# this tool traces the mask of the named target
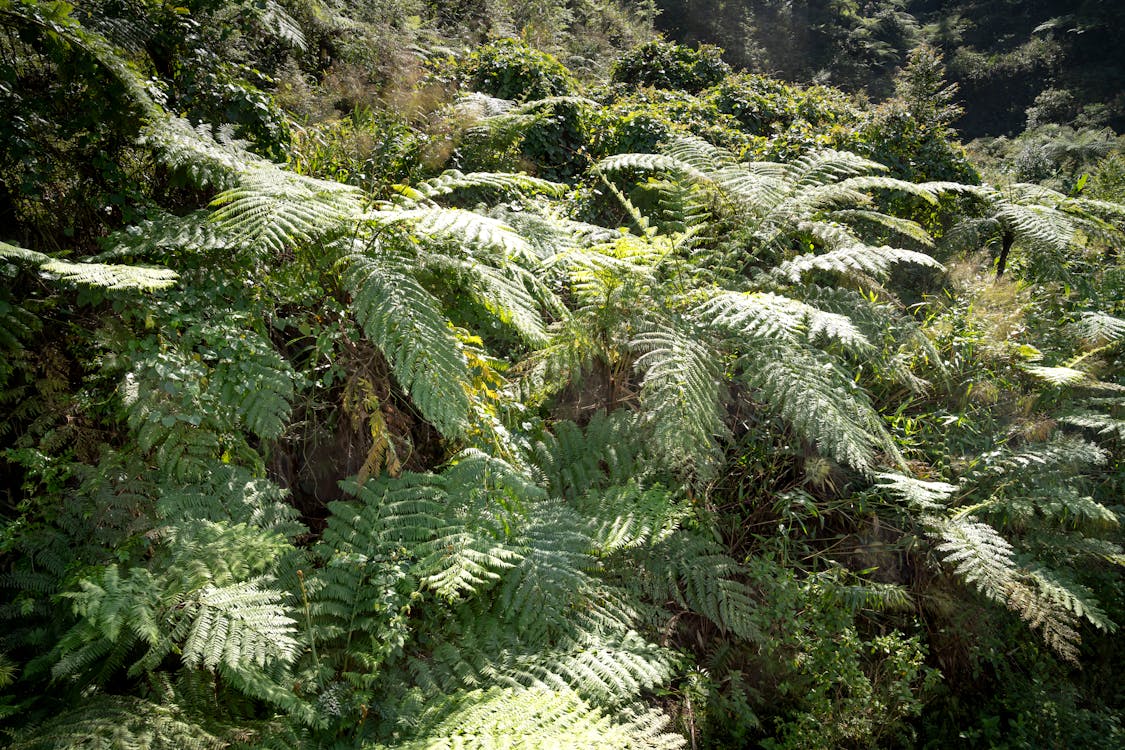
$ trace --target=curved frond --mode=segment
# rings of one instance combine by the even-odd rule
[[[656,327],[633,339],[630,346],[642,354],[635,361],[635,368],[643,374],[641,396],[641,403],[646,421],[653,429],[654,451],[675,467],[691,467],[707,476],[717,456],[720,440],[728,434],[720,408],[722,404],[722,374],[719,369],[717,355],[700,342],[697,333],[675,327]]]
[[[453,334],[437,300],[410,275],[389,264],[360,253],[353,253],[346,258],[345,284],[353,296],[353,307],[358,321],[369,338],[383,353],[391,364],[396,377],[425,417],[447,436],[459,436],[464,428],[470,409],[468,364],[460,342]]]
[[[210,219],[231,234],[233,242],[246,245],[252,250],[280,253],[293,247],[308,245],[351,230],[362,208],[363,194],[356,188],[339,183],[325,181],[299,175],[267,163],[246,169],[240,174],[238,186],[218,195],[211,204],[215,209]]]
[[[133,289],[150,290],[167,288],[174,285],[179,275],[170,269],[86,262],[68,262],[0,241],[0,259],[12,260],[38,267],[42,271],[55,277],[62,281],[113,290]]]
[[[503,192],[514,191],[533,194],[538,193],[558,198],[568,189],[566,185],[522,174],[481,172],[463,173],[457,170],[447,170],[439,176],[413,186],[412,190],[425,199],[432,199],[466,189],[486,188]]]

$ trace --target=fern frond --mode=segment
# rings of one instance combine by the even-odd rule
[[[218,750],[228,746],[228,742],[181,715],[177,710],[140,699],[123,696],[98,695],[89,699],[79,708],[61,713],[35,729],[19,733],[9,747],[13,750],[72,750],[77,748],[107,750]]]
[[[1058,421],[1075,426],[1097,431],[1099,435],[1115,437],[1119,440],[1125,440],[1125,419],[1118,419],[1103,413],[1091,411],[1082,411],[1059,417]]]
[[[1021,367],[1028,373],[1054,386],[1067,386],[1080,384],[1089,379],[1089,375],[1083,371],[1063,366],[1052,366],[1032,365],[1028,364]]]
[[[307,50],[307,44],[301,27],[276,0],[266,0],[259,17],[263,25],[274,35],[292,47],[302,51]]]
[[[531,290],[542,292],[542,286],[531,273],[516,264],[505,262],[499,267],[470,258],[466,262],[458,263],[458,269],[476,282],[469,285],[469,292],[502,323],[509,325],[531,346],[542,346],[549,340],[539,302]]]
[[[681,135],[671,139],[662,150],[665,154],[702,172],[719,171],[728,167],[734,167],[738,165],[735,155],[726,149],[716,146],[701,138],[693,136]]]
[[[786,261],[777,267],[774,273],[795,283],[800,281],[805,274],[812,270],[829,271],[849,276],[858,271],[882,279],[887,279],[893,264],[908,263],[943,270],[943,265],[925,253],[886,246],[877,247],[858,243],[837,248],[821,254],[805,254]]]
[[[352,294],[356,317],[368,338],[381,350],[391,364],[396,378],[407,391],[423,415],[445,435],[452,437],[459,436],[465,427],[470,408],[468,363],[458,339],[454,336],[437,300],[412,277],[394,266],[360,253],[354,253],[346,257],[345,285]]]
[[[522,174],[483,172],[463,173],[457,170],[447,170],[437,177],[421,182],[412,188],[420,197],[431,200],[460,190],[486,188],[504,193],[513,191],[532,194],[542,194],[553,197],[560,197],[568,189],[566,185]]]
[[[283,597],[280,592],[261,588],[266,579],[259,579],[223,586],[206,586],[185,604],[189,610],[194,609],[191,627],[182,647],[183,662],[190,667],[202,666],[213,670],[221,663],[231,670],[242,670],[248,662],[262,667],[274,661],[290,663],[298,653],[298,644],[295,639],[296,623],[280,605]]]
[[[797,189],[813,187],[832,182],[836,182],[860,175],[878,174],[887,171],[886,166],[849,152],[825,149],[806,153],[799,158],[790,166],[789,173]]]
[[[1047,477],[1052,471],[1071,470],[1080,467],[1105,464],[1110,454],[1095,444],[1073,436],[1055,437],[1048,442],[1017,451],[1001,449],[982,455],[980,465],[969,478],[1007,475],[1019,472]]]
[[[633,481],[597,492],[588,493],[576,508],[590,519],[592,553],[600,557],[607,557],[629,550],[656,544],[674,532],[690,513],[689,505],[677,501],[669,491],[660,487],[644,488]]]
[[[946,503],[957,490],[957,486],[944,482],[926,481],[900,474],[890,473],[876,473],[875,477],[880,488],[895,495],[913,509],[925,512],[940,510],[946,507]]]
[[[247,165],[264,165],[269,163],[248,151],[244,143],[228,138],[221,130],[217,135],[207,123],[194,126],[186,119],[162,114],[151,118],[140,134],[140,144],[153,150],[170,171],[187,176],[193,184],[221,189],[230,189],[236,185]]]
[[[0,259],[13,260],[36,266],[42,271],[62,281],[112,290],[134,289],[147,290],[163,289],[173,286],[179,277],[177,273],[168,269],[137,266],[84,262],[67,262],[33,251],[28,250],[0,241]]]
[[[192,519],[206,520],[218,523],[245,524],[266,531],[272,531],[290,539],[304,532],[306,528],[298,521],[299,513],[285,498],[286,492],[268,480],[254,477],[245,468],[220,463],[210,469],[202,484],[163,486],[157,507],[161,517],[174,523]]]
[[[719,443],[728,433],[720,408],[722,404],[722,374],[717,367],[718,357],[700,342],[697,332],[669,326],[657,327],[634,338],[630,345],[642,354],[635,361],[635,368],[643,374],[641,402],[647,424],[651,426],[656,454],[668,462],[671,467],[696,469],[702,477],[708,475],[717,458]]]
[[[988,598],[1006,605],[1012,592],[1016,587],[1018,568],[1014,558],[1014,548],[992,526],[966,517],[941,521],[936,525],[944,542],[936,548],[943,554],[946,562],[954,565],[954,572],[968,582],[973,583]]]
[[[545,476],[552,496],[573,500],[592,490],[623,484],[639,476],[643,468],[644,447],[634,414],[622,410],[611,413],[598,413],[583,429],[571,422],[559,422],[553,425],[553,432],[544,435],[533,449],[535,464]]]
[[[229,250],[231,238],[217,226],[207,220],[208,211],[196,211],[183,216],[164,214],[140,222],[113,234],[107,239],[105,251],[91,259],[99,262],[125,256],[144,256],[185,254],[194,255],[208,255]]]
[[[832,218],[849,223],[868,224],[877,229],[890,232],[902,238],[927,248],[933,247],[934,241],[930,234],[916,222],[876,211],[859,209],[842,209],[832,212]]]
[[[1125,319],[1097,311],[1087,311],[1082,313],[1078,321],[1073,324],[1074,329],[1088,344],[1098,344],[1104,341],[1109,342],[1114,342],[1125,339]]]
[[[366,213],[363,218],[375,227],[405,224],[416,234],[427,239],[440,242],[451,241],[500,253],[512,258],[522,258],[532,263],[536,256],[528,243],[510,227],[496,219],[467,210],[452,208],[429,207],[408,209],[382,210]]]
[[[427,709],[418,722],[418,739],[398,745],[381,747],[377,750],[452,750],[459,747],[468,750],[497,750],[502,747],[517,750],[533,750],[547,746],[595,747],[607,750],[677,750],[685,745],[683,738],[663,731],[668,719],[656,711],[626,708],[607,714],[568,690],[496,688],[452,694]]]
[[[217,196],[212,202],[211,220],[231,234],[233,243],[247,246],[254,251],[264,251],[277,254],[293,247],[310,245],[329,237],[350,231],[362,208],[363,194],[357,188],[339,183],[320,180],[296,174],[267,163],[259,166],[244,167],[237,186]]]
[[[554,690],[571,689],[588,700],[604,705],[628,701],[645,691],[666,683],[672,675],[672,655],[666,650],[647,642],[633,631],[620,637],[588,633],[567,648],[550,648],[499,659],[492,667],[500,684]]]

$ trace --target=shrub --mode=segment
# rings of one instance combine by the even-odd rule
[[[459,65],[465,85],[473,90],[500,98],[526,101],[574,94],[578,85],[565,67],[553,56],[533,49],[516,39],[501,39],[482,47],[468,55]]]
[[[697,93],[718,83],[731,73],[731,67],[721,59],[722,49],[709,45],[701,45],[697,49],[658,40],[654,40],[630,50],[615,64],[611,72],[611,79],[617,83],[666,89],[675,89],[693,93]]]
[[[719,145],[739,150],[752,140],[743,134],[736,119],[717,110],[713,102],[678,91],[656,90],[643,90],[618,100],[601,112],[599,126],[595,130],[600,137],[594,148],[599,155],[619,153],[653,152],[658,143],[666,140],[674,133],[691,133]]]

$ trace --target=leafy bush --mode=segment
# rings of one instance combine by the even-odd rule
[[[577,84],[563,65],[551,55],[538,51],[515,39],[502,39],[478,48],[456,64],[465,85],[470,89],[495,97],[523,102],[557,96],[565,96],[575,93]]]
[[[732,71],[722,59],[722,52],[719,48],[707,45],[694,48],[658,40],[654,40],[630,50],[615,63],[611,71],[611,81],[630,88],[647,86],[656,88],[677,90],[695,94],[717,84]]]
[[[739,124],[734,118],[719,111],[711,101],[678,90],[640,90],[618,98],[597,114],[595,153],[602,155],[636,152],[654,152],[658,144],[666,142],[675,134],[690,134],[705,138],[719,145],[739,149],[751,140],[739,132]]]

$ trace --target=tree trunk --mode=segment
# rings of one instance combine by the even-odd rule
[[[1002,247],[997,262],[996,278],[999,279],[1004,273],[1010,250],[1014,241],[1014,234],[1006,230],[1002,236]]]

